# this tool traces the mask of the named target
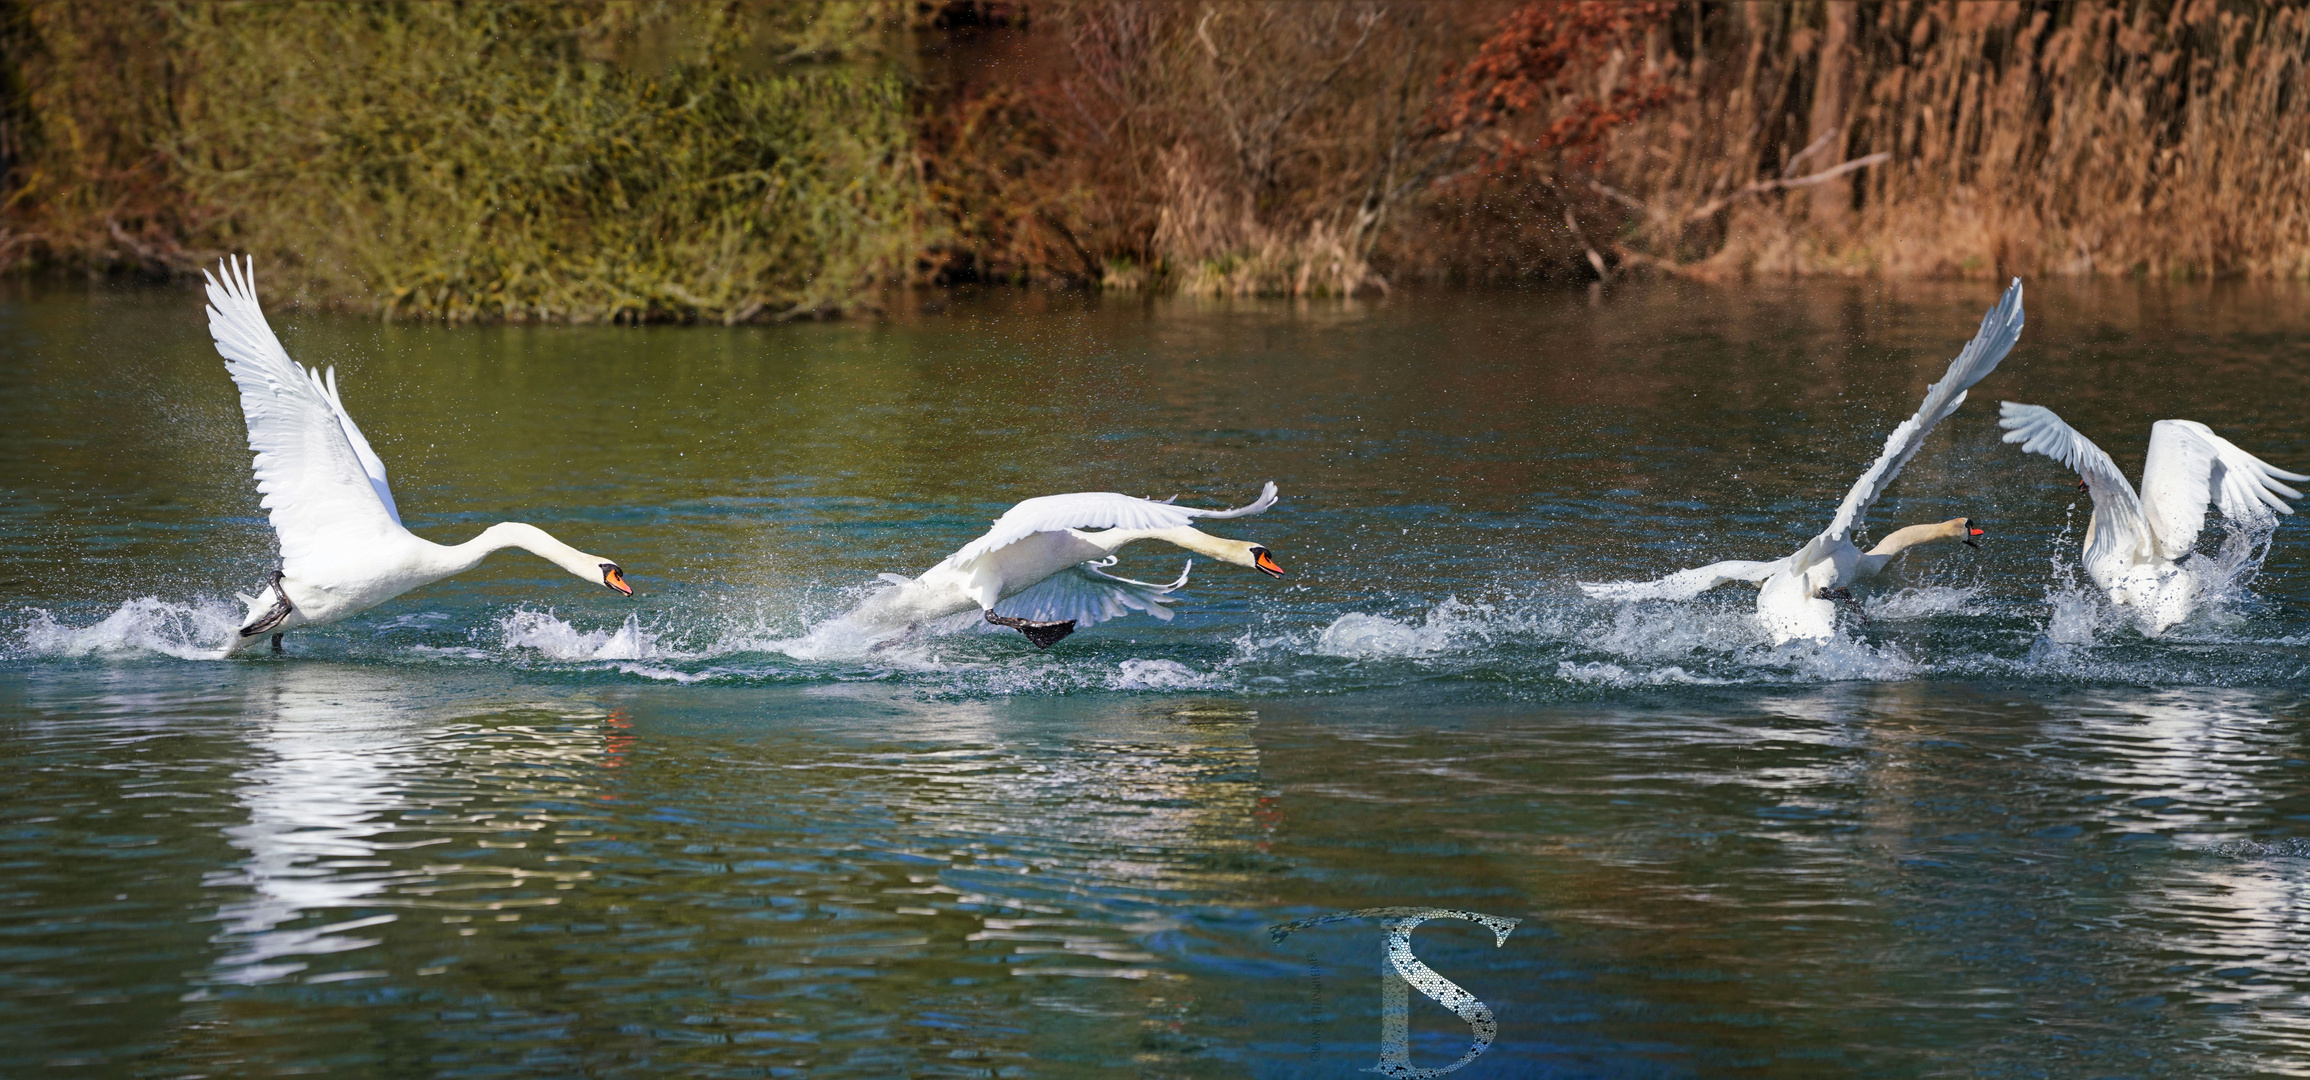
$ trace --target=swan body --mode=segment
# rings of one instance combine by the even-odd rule
[[[1285,573],[1262,545],[1207,534],[1187,524],[1195,519],[1242,517],[1262,512],[1277,502],[1276,486],[1270,481],[1256,502],[1229,510],[1205,510],[1111,493],[1078,493],[1025,499],[994,522],[991,530],[915,578],[884,574],[892,586],[870,597],[847,617],[853,622],[877,629],[929,627],[937,631],[956,630],[977,622],[1019,629],[1041,649],[1077,629],[1139,610],[1168,621],[1168,596],[1186,584],[1193,560],[1177,580],[1164,585],[1105,574],[1121,547],[1142,540],[1162,541],[1195,553],[1282,577]]]
[[[2288,501],[2302,494],[2281,481],[2310,481],[2310,476],[2284,471],[2257,459],[2196,421],[2166,420],[2154,423],[2138,494],[2107,454],[2045,407],[2003,402],[2000,421],[2006,442],[2059,462],[2075,471],[2094,502],[2081,560],[2089,577],[2115,605],[2131,609],[2149,636],[2156,636],[2190,616],[2223,570],[2194,552],[2210,504],[2231,522],[2252,529],[2274,527],[2278,515],[2293,513]]]
[[[1952,539],[1974,547],[1985,532],[1968,517],[1898,529],[1865,552],[1854,541],[1866,513],[1920,448],[1932,428],[1962,406],[1970,387],[1988,375],[2013,348],[2024,325],[2023,285],[2017,277],[1984,318],[1976,335],[1952,362],[1941,380],[1930,386],[1917,412],[1889,435],[1879,456],[1845,496],[1828,528],[1790,555],[1773,561],[1727,561],[1678,572],[1656,580],[1580,584],[1590,597],[1622,601],[1690,599],[1704,591],[1736,581],[1758,583],[1757,615],[1776,646],[1797,639],[1827,639],[1835,635],[1836,606],[1830,594],[1878,574],[1897,554],[1920,544]]]
[[[416,536],[403,527],[382,464],[342,404],[334,371],[308,370],[289,358],[263,316],[247,261],[227,261],[206,278],[210,331],[240,392],[259,491],[279,541],[282,564],[258,596],[241,595],[249,614],[224,654],[231,656],[270,634],[276,650],[285,630],[336,622],[416,588],[470,570],[493,552],[511,547],[530,551],[578,576],[631,596],[618,563],[581,552],[533,526],[511,522],[492,526],[469,542],[445,547]]]

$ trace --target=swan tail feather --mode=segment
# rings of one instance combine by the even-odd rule
[[[1649,600],[1688,600],[1716,587],[1737,581],[1763,582],[1790,560],[1767,561],[1730,560],[1678,572],[1650,581],[1628,581],[1601,583],[1576,583],[1589,598],[1628,603]]]
[[[1268,481],[1264,485],[1260,495],[1253,503],[1227,510],[1188,510],[1189,513],[1197,517],[1216,519],[1234,518],[1258,514],[1274,506],[1278,500],[1278,488],[1274,481]]]

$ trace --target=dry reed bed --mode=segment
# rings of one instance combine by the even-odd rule
[[[1823,74],[1823,58],[1840,28],[1808,25],[1797,11],[1746,8],[1701,29],[1719,31],[1670,61],[1696,92],[1678,108],[1620,134],[1610,173],[1646,203],[1631,249],[1668,259],[1702,257],[1705,272],[1860,273],[1901,276],[2027,273],[2310,278],[2310,12],[2299,5],[2240,7],[2185,0],[2177,3],[2064,4],[1905,2],[1853,5],[1842,51],[1846,72]],[[1855,159],[1881,152],[1889,160],[1809,197],[1751,201],[1705,223],[1686,220],[1691,207],[1777,169],[1809,140],[1833,124],[1837,133],[1815,160]]]
[[[954,104],[974,122],[971,146],[930,139],[925,151],[951,186],[975,164],[1000,182],[948,198],[1011,207],[1010,228],[979,231],[959,257],[992,278],[1086,280],[1214,294],[1351,292],[1405,279],[1494,280],[1607,276],[1634,264],[1701,276],[1812,273],[1937,276],[2031,273],[2310,277],[2310,108],[2304,100],[2310,17],[2301,3],[2247,7],[2196,0],[1960,3],[1932,0],[1778,4],[1312,4],[1211,1],[1189,4],[1062,2],[1045,5],[1017,64]],[[974,156],[987,144],[1006,148],[999,169]]]

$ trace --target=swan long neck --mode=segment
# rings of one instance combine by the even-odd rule
[[[492,526],[468,542],[442,548],[446,567],[442,577],[457,574],[476,567],[494,552],[508,548],[518,548],[539,556],[586,580],[599,582],[602,576],[601,564],[611,561],[586,554],[560,541],[540,528],[523,523],[502,523]]]
[[[1944,540],[1962,540],[1968,537],[1967,519],[1959,518],[1944,522],[1913,525],[1899,529],[1888,535],[1865,554],[1888,558],[1914,546]]]
[[[1252,551],[1256,544],[1218,537],[1187,526],[1156,529],[1112,529],[1077,534],[1110,554],[1127,544],[1141,540],[1159,540],[1198,554],[1243,566],[1256,566]]]

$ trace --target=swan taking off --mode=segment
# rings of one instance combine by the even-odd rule
[[[632,596],[618,563],[578,551],[531,525],[514,523],[495,524],[467,543],[445,547],[415,536],[402,526],[382,463],[342,405],[333,366],[326,374],[297,365],[285,352],[261,312],[247,258],[238,265],[227,259],[207,281],[209,330],[241,394],[258,488],[280,543],[281,565],[259,597],[241,596],[248,606],[246,620],[223,655],[237,653],[269,634],[276,652],[285,630],[336,622],[418,587],[469,570],[494,551],[513,546],[530,551],[584,579]]]
[[[1047,648],[1076,630],[1138,610],[1168,621],[1168,595],[1187,584],[1192,559],[1176,581],[1166,584],[1140,582],[1104,573],[1121,547],[1140,540],[1156,540],[1280,578],[1286,574],[1263,545],[1213,536],[1190,526],[1191,520],[1245,517],[1269,509],[1277,500],[1277,486],[1269,481],[1254,503],[1228,510],[1199,509],[1106,492],[1053,495],[1024,500],[994,521],[992,529],[916,578],[882,574],[894,586],[871,596],[846,618],[869,627],[914,629],[938,621],[935,631],[957,630],[980,621],[1021,631],[1037,648]]]
[[[1649,582],[1581,583],[1590,597],[1623,601],[1687,599],[1734,580],[1761,583],[1757,604],[1758,617],[1777,645],[1796,639],[1826,639],[1835,635],[1835,599],[1851,599],[1845,587],[1876,575],[1896,554],[1922,543],[1952,539],[1975,547],[1985,531],[1968,517],[1895,530],[1865,553],[1853,541],[1865,514],[1921,446],[1930,430],[1963,404],[1969,387],[1988,375],[2014,346],[2024,325],[2022,281],[2016,277],[1999,302],[1985,316],[1975,337],[1951,363],[1943,379],[1930,386],[1918,411],[1890,434],[1879,457],[1849,491],[1828,528],[1789,556],[1773,561],[1726,561],[1683,571]]]
[[[2276,526],[2277,514],[2292,514],[2288,500],[2302,495],[2281,481],[2310,481],[2310,476],[2283,471],[2261,461],[2194,421],[2166,420],[2153,424],[2138,495],[2107,454],[2044,407],[2004,401],[1999,424],[2007,431],[2002,440],[2066,465],[2077,473],[2095,505],[2084,538],[2082,561],[2090,578],[2116,605],[2133,609],[2148,635],[2155,636],[2188,617],[2203,596],[2204,588],[2229,577],[2225,569],[2193,551],[2210,504],[2216,505],[2227,520],[2252,532]]]

